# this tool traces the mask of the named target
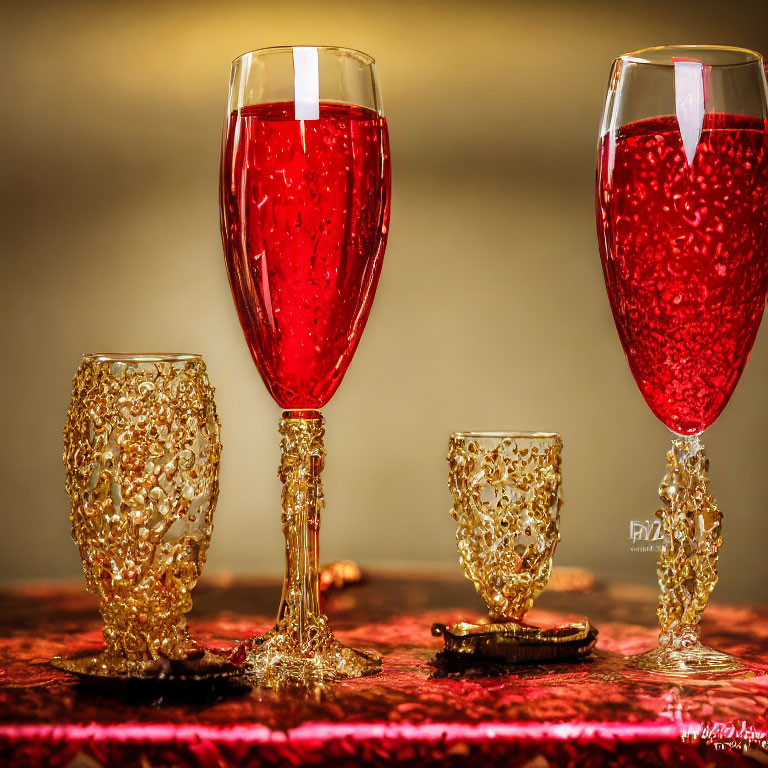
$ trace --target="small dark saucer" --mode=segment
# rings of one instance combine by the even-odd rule
[[[103,653],[83,652],[70,657],[54,657],[49,663],[56,669],[76,676],[81,684],[91,687],[122,692],[161,694],[197,692],[207,694],[247,688],[247,683],[243,680],[240,668],[224,657],[208,651],[186,659],[176,660],[163,657],[150,662],[119,662],[115,664],[113,660],[108,660]]]

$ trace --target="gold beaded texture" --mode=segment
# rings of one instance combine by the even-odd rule
[[[559,527],[562,439],[556,434],[455,433],[450,438],[448,456],[449,486],[454,501],[450,511],[457,524],[456,536],[462,568],[488,607],[492,621],[521,621],[549,580],[554,552],[560,536]]]
[[[198,579],[210,540],[218,491],[220,426],[204,361],[197,355],[140,356],[90,355],[85,357],[76,374],[64,435],[66,485],[71,501],[72,536],[80,551],[88,590],[97,597],[104,624],[105,653],[92,661],[105,671],[116,673],[141,669],[160,658],[183,659],[200,652],[188,633],[185,615],[192,607],[191,593]]]

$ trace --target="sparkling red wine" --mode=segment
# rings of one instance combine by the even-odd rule
[[[326,404],[338,387],[351,361],[367,320],[379,276],[388,228],[390,191],[388,134],[385,118],[366,108],[322,101],[318,120],[295,120],[293,102],[248,106],[232,113],[227,128],[221,177],[222,227],[228,273],[237,311],[250,351],[271,395],[285,409],[316,409]]]
[[[768,124],[763,119],[727,114],[707,114],[692,165],[688,162],[675,116],[638,121],[602,138],[599,150],[597,194],[598,233],[605,279],[617,329],[634,378],[651,410],[670,430],[686,435],[699,433],[715,421],[729,400],[748,359],[764,309],[768,284]]]

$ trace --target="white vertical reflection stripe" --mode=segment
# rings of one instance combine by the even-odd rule
[[[699,62],[674,60],[676,115],[688,164],[692,165],[702,131],[705,109],[704,98],[703,65]]]
[[[293,47],[295,120],[319,120],[319,75],[318,52],[316,47]]]

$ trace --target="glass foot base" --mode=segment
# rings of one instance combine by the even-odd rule
[[[287,686],[311,687],[350,678],[372,675],[382,671],[381,657],[373,651],[348,648],[337,640],[328,626],[325,616],[308,616],[301,633],[297,632],[295,624],[287,616],[273,629],[258,637],[245,642],[234,651],[231,658],[235,664],[242,665],[245,678],[251,685],[272,688]]]
[[[682,650],[671,650],[657,648],[646,653],[627,658],[628,665],[636,669],[665,675],[709,677],[723,675],[737,675],[751,672],[750,667],[731,655],[703,646]]]
[[[120,684],[129,684],[135,687],[159,686],[166,688],[181,685],[188,687],[199,687],[237,680],[239,670],[231,661],[217,654],[201,649],[184,659],[171,659],[164,657],[148,661],[129,660],[113,653],[105,652],[98,654],[84,653],[69,657],[54,657],[50,662],[53,667],[76,676],[81,682],[108,686]]]

